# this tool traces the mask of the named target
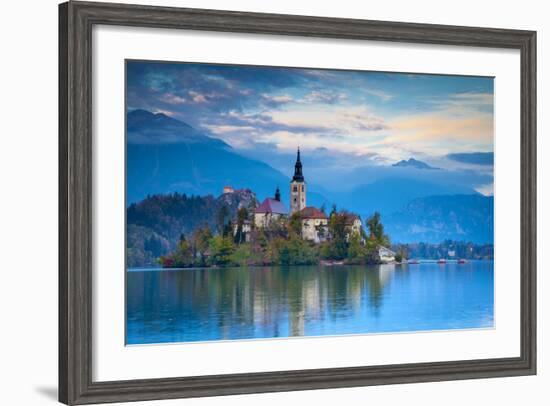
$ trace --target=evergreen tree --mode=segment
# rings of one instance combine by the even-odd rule
[[[244,242],[245,240],[245,234],[243,231],[244,222],[248,219],[248,210],[244,207],[242,207],[238,210],[237,215],[237,227],[236,232],[234,237],[234,241],[236,244],[240,244]]]

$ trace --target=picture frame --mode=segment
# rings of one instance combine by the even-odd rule
[[[81,404],[179,398],[391,384],[528,375],[536,374],[536,32],[515,30],[284,15],[226,11],[79,2],[70,1],[59,5],[59,401],[66,404]],[[98,382],[93,380],[92,299],[93,282],[92,215],[92,154],[92,27],[97,24],[115,26],[142,27],[254,34],[268,34],[321,38],[510,49],[519,50],[521,63],[521,186],[520,357],[355,367],[312,369],[219,375]]]

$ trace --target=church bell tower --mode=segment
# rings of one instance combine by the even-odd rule
[[[306,207],[306,185],[302,171],[302,164],[300,158],[300,151],[298,147],[297,155],[297,159],[295,164],[295,168],[294,175],[290,184],[290,202],[291,214],[301,211],[302,209]]]

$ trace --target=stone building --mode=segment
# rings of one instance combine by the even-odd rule
[[[254,214],[254,223],[256,227],[268,227],[271,222],[282,218],[286,218],[289,214],[287,208],[281,200],[279,188],[277,188],[274,198],[267,198],[255,209]]]
[[[324,241],[328,238],[328,217],[320,210],[314,207],[305,207],[300,211],[300,215],[302,223],[302,239],[313,241],[317,243]]]

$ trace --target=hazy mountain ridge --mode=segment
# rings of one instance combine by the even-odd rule
[[[412,167],[418,169],[437,170],[441,169],[439,168],[433,167],[424,162],[417,160],[413,158],[409,158],[408,160],[402,160],[392,165],[394,167]]]
[[[128,234],[129,251],[141,265],[173,247],[181,233],[189,233],[202,224],[215,228],[216,214],[223,198],[233,214],[241,201],[239,194],[219,196],[224,186],[231,186],[235,189],[249,189],[260,202],[266,197],[273,196],[276,186],[280,188],[283,202],[288,206],[290,177],[261,161],[261,156],[256,159],[243,156],[222,140],[204,134],[183,122],[159,113],[155,114],[142,110],[134,110],[127,115],[127,174]],[[363,182],[358,172],[359,185],[351,190],[335,191],[325,185],[308,182],[307,167],[304,171],[308,185],[308,205],[319,207],[323,204],[328,211],[333,203],[340,209],[349,209],[365,219],[375,211],[380,211],[388,233],[394,242],[440,242],[445,239],[463,240],[484,243],[493,241],[492,198],[483,196],[464,184],[454,180],[461,180],[455,175],[449,182],[448,170],[426,170],[425,163],[411,158],[405,164],[390,168],[393,175],[374,180],[366,176]],[[292,173],[294,161],[289,163],[288,175]]]
[[[356,212],[362,216],[370,215],[373,211],[378,211],[383,214],[389,214],[401,209],[412,200],[429,196],[438,195],[477,194],[475,190],[462,186],[450,184],[433,183],[423,180],[417,180],[409,178],[390,177],[357,187],[350,192],[346,194],[341,195],[340,204],[344,207]]]
[[[393,242],[407,243],[414,242],[438,243],[444,240],[469,241],[477,244],[494,243],[494,221],[493,196],[475,195],[462,195],[430,196],[413,200],[400,210],[384,217],[383,221]]]
[[[221,140],[204,135],[187,124],[161,114],[153,114],[140,109],[127,114],[128,143],[127,148],[127,204],[139,201],[151,194],[161,194],[177,192],[198,195],[219,194],[224,186],[229,185],[237,189],[250,188],[260,196],[271,196],[278,184],[284,190],[283,186],[289,182],[289,178],[262,162],[244,157],[236,152],[227,144]]]

